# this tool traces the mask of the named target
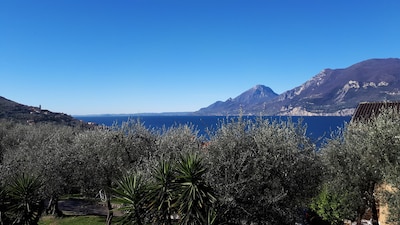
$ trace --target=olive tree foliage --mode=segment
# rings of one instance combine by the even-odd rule
[[[143,163],[148,161],[152,156],[156,148],[155,144],[156,136],[150,130],[146,129],[140,121],[129,120],[120,126],[114,126],[110,128],[99,128],[82,132],[77,135],[74,140],[74,150],[78,159],[75,168],[75,173],[78,186],[82,188],[81,192],[90,195],[96,195],[102,189],[109,187],[115,179],[122,176],[127,171],[136,170]]]
[[[298,210],[306,206],[320,182],[321,174],[321,164],[318,156],[315,151],[315,147],[306,136],[306,127],[300,122],[296,124],[291,121],[271,121],[260,118],[256,121],[240,118],[222,124],[210,141],[207,149],[210,166],[209,180],[217,194],[220,204],[218,211],[219,215],[225,218],[229,224],[292,224],[296,218]]]
[[[111,128],[100,128],[83,132],[77,135],[74,141],[74,149],[77,159],[77,163],[74,170],[77,186],[81,188],[81,193],[94,197],[97,195],[107,202],[109,213],[107,219],[107,224],[111,223],[113,216],[111,201],[111,193],[110,188],[112,188],[113,182],[127,172],[137,170],[151,158],[155,149],[155,136],[138,121],[130,120],[120,126],[115,126]]]
[[[178,161],[181,154],[191,152],[199,152],[204,141],[204,137],[200,135],[198,129],[194,126],[190,124],[180,124],[167,128],[163,128],[159,134],[157,141],[157,152],[155,152],[155,160],[157,161],[161,160],[174,161]]]
[[[318,215],[322,217],[325,221],[329,221],[330,224],[335,225],[343,225],[343,218],[351,218],[345,215],[351,215],[351,212],[346,212],[348,202],[346,202],[348,193],[333,192],[331,188],[327,184],[323,184],[320,189],[318,194],[312,201],[310,205],[310,209]]]
[[[372,211],[374,223],[377,224],[378,215],[377,208],[377,203],[379,195],[376,188],[385,183],[389,183],[395,187],[399,187],[396,181],[399,174],[398,165],[400,157],[400,145],[399,141],[400,129],[400,117],[397,111],[392,109],[388,109],[383,111],[378,115],[368,120],[355,121],[348,125],[343,131],[332,137],[322,149],[322,154],[327,170],[325,182],[331,195],[340,195],[341,207],[334,211],[329,212],[342,216],[342,219],[351,219],[361,223],[361,217],[367,208]],[[397,213],[391,213],[395,221],[400,221]],[[399,196],[397,192],[391,194],[390,198],[395,199]],[[393,212],[396,207],[391,207]]]
[[[123,151],[127,161],[125,161],[129,170],[134,170],[137,168],[140,170],[147,168],[149,160],[153,159],[156,153],[157,147],[157,140],[159,134],[153,129],[145,127],[145,124],[140,121],[140,119],[135,120],[129,119],[128,121],[124,122],[119,126],[116,124],[111,128],[118,133],[118,137],[113,140],[122,144]]]
[[[14,131],[17,124],[11,121],[4,120],[0,120],[0,166],[4,158],[3,157],[4,153],[9,149],[10,149],[14,148],[12,147],[18,144],[18,136],[14,133],[9,131]]]
[[[4,151],[1,172],[1,177],[6,181],[19,174],[40,175],[40,178],[43,183],[42,188],[41,195],[43,199],[50,199],[48,209],[51,214],[60,213],[57,209],[57,205],[53,204],[58,198],[62,194],[68,193],[70,185],[70,179],[72,175],[71,171],[73,167],[71,157],[74,155],[71,149],[73,137],[78,130],[70,127],[45,124],[41,124],[32,126],[22,125],[19,124],[8,131],[8,143],[2,146],[6,146]]]
[[[337,217],[335,220],[339,220],[348,219],[361,221],[361,217],[365,211],[367,207],[366,197],[370,197],[369,188],[370,181],[374,183],[380,179],[378,174],[370,174],[374,177],[368,177],[366,173],[373,171],[368,171],[365,163],[361,161],[361,156],[364,151],[365,153],[365,143],[362,143],[364,138],[359,140],[347,132],[348,127],[342,134],[339,134],[328,141],[321,151],[324,159],[324,164],[326,165],[325,184],[327,188],[325,191],[328,196],[340,196],[341,198],[335,201],[327,203],[329,205],[334,205],[339,203],[343,207],[337,208],[337,211],[324,211],[322,202],[315,202],[313,207],[324,219],[334,218],[336,213]]]
[[[389,221],[394,224],[400,225],[400,154],[394,157],[397,159],[393,161],[394,162],[387,165],[384,175],[385,175],[385,183],[386,181],[389,187],[384,194],[384,196],[389,207]],[[397,152],[400,152],[400,141],[398,136],[395,136],[396,140],[394,144],[397,149]],[[400,121],[396,121],[399,123]]]
[[[49,200],[49,213],[60,213],[57,208],[58,197],[71,192],[80,192],[89,196],[95,196],[101,189],[108,197],[107,192],[113,180],[126,171],[135,170],[141,167],[145,168],[156,150],[156,141],[157,135],[145,128],[143,124],[138,121],[129,120],[121,125],[109,128],[99,127],[88,130],[80,130],[76,128],[46,124],[39,124],[31,126],[4,121],[1,121],[0,132],[0,180],[3,184],[8,182],[17,174],[39,175],[43,185],[41,189],[41,197]]]
[[[370,130],[367,137],[372,143],[372,147],[368,153],[373,157],[372,164],[373,164],[372,169],[380,171],[382,178],[380,184],[388,185],[391,189],[384,193],[383,201],[389,204],[389,218],[393,224],[400,224],[400,180],[399,181],[400,173],[400,115],[398,109],[390,109],[390,108],[380,113],[371,123],[369,127]]]

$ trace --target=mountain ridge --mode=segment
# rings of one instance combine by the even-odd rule
[[[238,96],[234,98],[230,98],[225,101],[218,101],[205,108],[203,108],[193,114],[207,114],[217,112],[216,115],[236,114],[240,114],[240,111],[254,104],[255,103],[259,103],[263,102],[268,101],[278,96],[278,94],[274,92],[271,88],[263,85],[258,84],[244,92]]]
[[[400,101],[400,58],[387,58],[385,59],[370,59],[356,63],[346,68],[334,69],[327,68],[322,70],[301,85],[280,94],[275,93],[271,88],[264,85],[258,84],[242,93],[234,98],[230,98],[225,101],[217,101],[210,105],[202,108],[195,112],[157,113],[145,113],[142,115],[196,115],[200,116],[253,115],[280,116],[351,116],[359,103],[363,102],[386,101]],[[84,126],[88,125],[68,115],[61,113],[55,113],[48,110],[44,110],[39,107],[28,106],[18,103],[12,101],[0,96],[0,119],[10,119],[26,123],[50,122],[76,126]]]
[[[249,115],[273,115],[296,116],[348,116],[352,115],[359,102],[374,101],[400,101],[400,59],[396,58],[387,58],[385,59],[369,59],[352,65],[346,68],[336,69],[324,69],[303,84],[299,86],[284,92],[276,97],[262,101],[252,101],[242,108],[244,114]],[[230,115],[238,115],[239,107],[235,110],[225,109],[220,107],[218,111],[213,111],[213,104],[194,112],[199,115],[219,115],[223,112]],[[224,104],[219,102],[220,106]]]

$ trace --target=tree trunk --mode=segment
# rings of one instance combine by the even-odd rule
[[[113,210],[111,202],[111,198],[108,194],[107,192],[106,194],[106,199],[108,212],[107,213],[106,225],[111,225],[113,217],[113,213],[112,209]]]
[[[361,225],[361,221],[363,216],[365,212],[365,208],[364,207],[360,207],[357,213],[358,214],[357,217],[357,225]]]
[[[378,214],[376,202],[374,194],[375,187],[375,183],[371,182],[370,186],[371,200],[370,199],[371,203],[372,219],[372,224],[375,225],[379,225],[378,220]]]
[[[62,211],[59,209],[58,204],[58,197],[52,196],[54,197],[51,197],[47,206],[46,210],[46,214],[51,215],[58,217],[62,217],[63,215]]]

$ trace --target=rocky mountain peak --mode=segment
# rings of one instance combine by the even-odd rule
[[[387,59],[370,59],[357,63],[346,68],[336,69],[324,69],[307,81],[301,85],[278,95],[269,88],[262,85],[257,85],[233,99],[228,103],[218,102],[218,107],[207,107],[197,112],[201,113],[206,111],[208,115],[214,115],[221,111],[227,114],[235,115],[241,106],[244,112],[248,114],[282,115],[303,116],[335,116],[352,115],[359,102],[384,101],[400,101],[400,59],[396,58],[389,58]]]
[[[248,104],[252,102],[257,101],[268,100],[276,97],[279,94],[277,94],[270,88],[263,85],[257,85],[252,88],[246,91],[240,95],[233,99],[236,101],[236,102],[244,104]]]

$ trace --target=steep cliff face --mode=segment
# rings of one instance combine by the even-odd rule
[[[277,100],[279,101],[283,101],[292,99],[296,97],[296,96],[303,95],[312,94],[314,93],[309,93],[313,90],[326,82],[326,77],[333,71],[329,69],[325,69],[309,80],[302,85],[293,89],[289,90],[285,92],[280,95],[279,96]]]
[[[271,111],[270,113],[282,115],[351,115],[359,102],[372,101],[395,101],[400,99],[400,59],[371,59],[356,64],[344,69],[327,69],[322,71],[314,77],[302,85],[286,92],[279,96],[277,100],[270,105],[276,105],[280,106],[279,111]]]
[[[400,101],[400,59],[393,58],[387,59],[372,59],[364,61],[343,69],[325,69],[300,86],[294,88],[285,92],[278,96],[263,99],[259,98],[256,100],[247,99],[247,104],[241,104],[243,111],[247,114],[309,116],[337,116],[352,115],[359,102],[372,101]],[[208,114],[216,114],[220,111],[224,111],[225,114],[237,114],[238,105],[231,104],[227,101],[228,108],[223,107],[226,105],[219,103],[219,108],[205,108],[199,111],[207,111]]]

